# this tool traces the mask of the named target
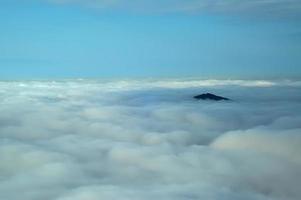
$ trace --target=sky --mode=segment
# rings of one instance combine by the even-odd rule
[[[138,1],[120,0],[47,0],[0,0],[0,79],[39,78],[64,78],[75,77],[79,78],[92,77],[118,78],[137,77],[175,77],[226,78],[259,79],[286,78],[299,78],[301,74],[301,2],[297,0],[273,0],[269,1],[257,0],[249,1],[245,0],[217,1],[201,0],[162,0],[156,1],[142,0]]]

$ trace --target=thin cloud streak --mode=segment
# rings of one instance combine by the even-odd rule
[[[143,12],[149,12],[170,13],[174,12],[185,13],[203,13],[201,12],[210,13],[235,14],[252,14],[271,15],[278,16],[280,15],[295,16],[300,14],[301,6],[301,1],[297,0],[227,0],[229,1],[221,0],[189,0],[185,1],[181,0],[163,0],[155,1],[143,0],[139,1],[119,0],[86,0],[88,1],[80,0],[49,0],[49,2],[60,4],[76,4],[91,7],[103,9],[113,9]]]

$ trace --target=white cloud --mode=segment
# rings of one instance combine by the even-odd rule
[[[291,162],[296,162],[301,165],[301,159],[298,152],[301,152],[301,129],[276,130],[272,129],[262,128],[256,128],[254,129],[250,129],[246,131],[236,131],[227,133],[218,138],[211,144],[214,148],[231,150],[235,150],[250,151],[259,152],[265,154],[270,154],[274,156],[278,156]]]
[[[261,200],[300,199],[301,170],[300,149],[301,144],[300,131],[301,107],[300,82],[292,81],[195,80],[153,80],[130,80],[112,81],[88,80],[0,82],[0,199],[13,200],[58,200],[129,199],[134,200],[163,199],[172,200],[199,199],[240,199]],[[212,92],[234,99],[230,102],[211,102],[194,100],[192,96],[205,92]]]

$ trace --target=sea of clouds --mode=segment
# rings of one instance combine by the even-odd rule
[[[155,199],[170,200],[301,200],[301,81],[266,81],[171,79],[152,80],[154,79],[140,80],[82,80],[32,81],[0,81],[0,200],[151,200]],[[194,100],[193,95],[209,92],[230,98],[233,100],[216,102]]]

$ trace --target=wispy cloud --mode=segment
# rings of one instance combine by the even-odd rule
[[[160,0],[156,1],[146,0],[135,1],[127,0],[48,0],[48,1],[60,4],[78,4],[91,7],[106,9],[116,9],[137,11],[160,12],[175,12],[198,13],[204,12],[223,13],[243,13],[269,15],[288,15],[292,16],[300,14],[301,9],[301,0]]]

